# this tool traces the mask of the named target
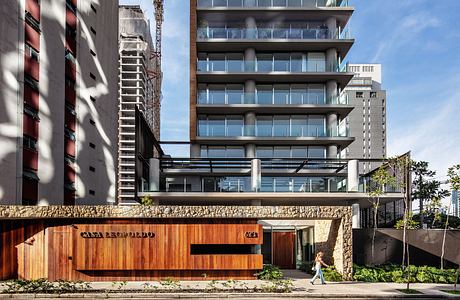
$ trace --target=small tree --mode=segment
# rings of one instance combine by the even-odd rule
[[[371,176],[371,182],[370,189],[368,193],[373,209],[373,232],[371,244],[371,251],[372,265],[376,264],[375,263],[375,240],[376,232],[378,225],[378,209],[380,205],[380,198],[385,192],[385,187],[390,186],[396,187],[396,182],[395,177],[390,174],[386,166],[382,165]]]
[[[409,245],[407,241],[407,229],[409,229],[409,220],[412,221],[411,213],[409,209],[410,207],[410,197],[409,192],[411,179],[410,170],[412,162],[410,158],[410,153],[406,154],[398,157],[390,158],[388,162],[388,166],[389,170],[395,179],[395,184],[397,188],[399,188],[404,205],[404,211],[402,224],[403,234],[403,247],[402,268],[406,271],[407,277],[407,289],[411,288],[410,287],[410,272],[409,268],[410,260],[409,249]]]

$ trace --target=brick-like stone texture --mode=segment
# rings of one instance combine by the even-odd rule
[[[345,280],[352,280],[352,211],[350,206],[227,206],[142,206],[137,206],[8,206],[0,206],[0,220],[23,219],[48,219],[71,218],[81,219],[92,218],[230,218],[271,219],[304,219],[315,220],[315,242],[317,251],[323,251],[326,255],[326,260],[334,264],[339,272],[343,274]]]

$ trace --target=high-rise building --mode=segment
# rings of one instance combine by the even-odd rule
[[[274,215],[268,220],[257,218],[253,221],[263,226],[263,245],[240,250],[245,254],[262,254],[264,263],[272,263],[284,268],[295,268],[298,263],[312,259],[313,253],[330,243],[328,253],[336,241],[321,242],[338,235],[330,220],[273,220],[278,209],[296,209],[308,207],[334,206],[329,210],[337,212],[344,207],[352,207],[354,224],[359,227],[360,207],[371,206],[366,191],[369,175],[360,176],[358,160],[350,160],[344,157],[345,149],[356,139],[349,133],[346,120],[353,108],[343,90],[355,74],[348,72],[344,59],[355,41],[348,35],[347,24],[354,10],[346,1],[294,0],[191,0],[190,6],[190,145],[191,158],[159,157],[159,168],[151,172],[160,174],[142,195],[150,197],[159,205],[185,206],[198,206],[205,211],[219,207],[214,219],[204,222],[221,222],[218,218],[227,218],[228,210],[239,212],[244,207],[262,206]],[[199,252],[211,254],[218,249],[208,245]],[[395,199],[394,195],[386,195],[383,203]],[[400,216],[399,211],[387,218],[391,221]],[[187,222],[199,222],[190,217]],[[240,222],[229,218],[227,222]]]
[[[118,204],[134,204],[136,199],[137,191],[147,180],[142,173],[144,163],[139,158],[138,148],[136,142],[141,132],[154,131],[155,138],[159,139],[159,112],[154,109],[155,105],[154,88],[159,68],[155,65],[154,50],[150,29],[150,23],[144,14],[139,5],[120,5],[119,10],[119,128],[118,167]],[[136,117],[145,119],[149,128],[140,129],[136,124],[144,124],[144,122],[136,122]],[[148,140],[153,140],[150,134]],[[137,109],[140,114],[135,114]]]
[[[0,35],[0,68],[2,72],[0,78],[0,204],[69,204],[102,204],[114,201],[116,192],[117,122],[117,57],[118,0],[101,1],[79,0],[5,0],[1,2]]]
[[[459,191],[455,190],[453,191],[452,192],[451,198],[453,210],[453,215],[457,217],[460,217],[460,202]]]
[[[349,104],[354,107],[353,111],[348,115],[347,120],[351,136],[356,138],[346,149],[346,156],[350,158],[381,159],[386,157],[387,140],[386,133],[386,91],[381,89],[382,83],[381,64],[349,64],[348,71],[356,74],[346,88]],[[365,173],[370,171],[379,166],[379,163],[373,162],[367,162],[361,164],[361,171]]]

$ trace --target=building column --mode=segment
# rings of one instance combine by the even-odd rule
[[[191,144],[190,147],[190,157],[193,158],[199,158],[201,153],[200,149],[200,145],[198,144]]]
[[[149,191],[159,191],[160,189],[160,160],[157,158],[150,158],[149,161]]]
[[[255,129],[256,117],[255,112],[246,112],[244,118],[244,124],[245,128],[244,133],[247,136],[255,136]],[[246,144],[245,147],[245,156],[248,158],[255,158],[256,156],[255,144],[250,143],[252,144]]]
[[[347,191],[352,192],[357,192],[359,189],[359,164],[358,160],[350,160],[348,161],[347,172],[348,170],[347,177]]]
[[[360,207],[359,203],[355,203],[353,204],[352,205],[352,228],[354,229],[358,229],[361,227],[360,218]]]
[[[256,22],[254,17],[247,17],[245,20],[246,31],[246,35],[245,38],[250,39],[255,39],[256,37],[256,29],[257,27]]]
[[[338,95],[338,86],[336,81],[332,80],[326,82],[326,95],[327,103],[330,104],[337,100],[336,99]]]
[[[329,38],[335,38],[336,35],[338,30],[337,25],[337,21],[335,17],[329,17],[326,21],[326,25],[328,29],[329,33]]]
[[[327,158],[332,159],[337,159],[338,149],[337,145],[328,145],[326,150],[327,152]]]
[[[255,99],[256,85],[254,80],[247,80],[245,81],[244,90],[244,103],[247,104],[255,104]]]
[[[338,115],[335,113],[329,113],[326,118],[327,132],[329,137],[332,137],[337,136],[338,130]]]
[[[255,49],[253,48],[246,48],[244,52],[244,64],[245,62],[244,70],[247,71],[251,72],[255,72],[255,66],[256,56]],[[255,83],[254,85],[254,91],[255,89]]]

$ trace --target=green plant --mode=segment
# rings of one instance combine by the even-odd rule
[[[277,267],[270,264],[266,264],[265,266],[264,264],[262,271],[258,273],[254,274],[254,275],[258,277],[258,279],[265,280],[275,280],[283,278],[284,275],[282,271]]]
[[[152,284],[153,283],[146,282],[141,285],[144,290],[148,291],[157,290],[158,288],[159,287]]]
[[[146,195],[146,196],[141,197],[140,201],[141,205],[150,206],[154,205],[154,199],[151,197]]]
[[[170,278],[168,277],[159,282],[161,286],[162,286],[169,289],[179,289],[181,286],[180,281],[176,279]]]
[[[423,294],[423,293],[417,290],[413,289],[397,289],[398,291],[402,293],[407,294],[413,295],[414,294]]]
[[[127,285],[127,281],[123,281],[119,282],[115,281],[113,282],[112,283],[112,288],[117,290],[121,290]]]
[[[419,266],[409,265],[404,271],[400,265],[386,265],[370,267],[371,266],[362,266],[354,265],[354,274],[353,279],[357,281],[372,282],[387,282],[406,283],[408,277],[411,283],[454,283],[457,277],[456,270],[454,269],[446,269],[442,270],[438,268],[427,266]],[[407,277],[407,272],[410,275]]]
[[[218,281],[216,280],[212,280],[207,284],[206,289],[208,291],[213,292],[218,290],[218,285],[217,287]]]
[[[343,281],[343,278],[341,274],[336,270],[334,266],[330,266],[324,269],[323,270],[324,277],[326,281],[338,282]]]
[[[11,280],[4,283],[5,288],[1,293],[47,293],[54,294],[71,293],[90,290],[88,289],[92,289],[89,283],[81,281],[74,281],[76,282],[61,280],[51,282],[46,279],[42,278],[43,279],[29,280]]]

